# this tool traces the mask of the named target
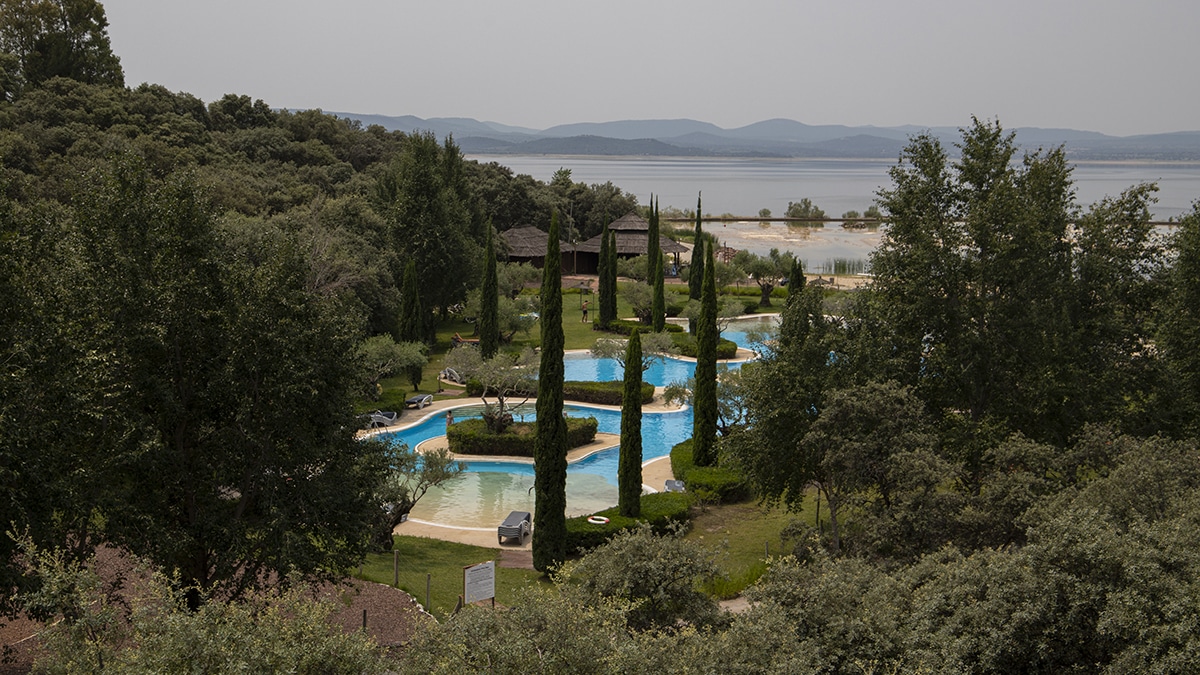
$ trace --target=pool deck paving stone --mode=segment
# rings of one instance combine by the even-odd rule
[[[523,542],[505,538],[503,545],[499,542],[495,526],[466,528],[416,520],[408,520],[395,527],[394,534],[429,538],[500,550],[497,563],[501,567],[533,570],[531,538]],[[362,436],[391,431],[417,423],[429,415],[448,409],[478,404],[477,400],[461,395],[443,397],[444,393],[439,392],[431,404],[420,410],[407,410],[401,416],[402,424],[363,432]],[[674,479],[669,454],[643,463],[642,474],[643,485],[658,492],[662,489],[652,486],[665,486],[665,481]],[[568,461],[575,461],[594,452],[617,444],[620,438],[612,434],[597,434],[598,438],[594,443],[575,449],[568,453]],[[643,407],[645,412],[668,412],[679,410],[681,406],[669,406],[663,403],[662,387],[656,387],[654,402]],[[750,604],[741,596],[719,602],[723,609],[735,613],[746,611]],[[440,436],[418,445],[418,451],[447,446],[445,436]],[[736,360],[748,360],[754,357],[754,352],[739,348]],[[528,458],[507,458],[522,461],[532,461]],[[603,408],[618,409],[613,406],[596,406]],[[484,459],[507,459],[498,457],[487,457]]]
[[[395,527],[394,534],[425,537],[507,551],[531,550],[531,542],[520,544],[514,539],[506,539],[502,545],[498,542],[496,527],[472,527],[453,526],[417,520],[409,520]],[[392,431],[417,422],[432,414],[459,407],[479,405],[479,400],[460,396],[443,398],[436,396],[434,402],[421,410],[408,410],[401,416],[402,424],[366,431],[363,436]],[[668,455],[643,463],[643,485],[657,491],[665,489],[665,481],[674,479]],[[597,434],[597,440],[590,444],[571,450],[568,454],[568,462],[577,461],[593,453],[619,444],[619,437],[614,434]],[[668,412],[679,410],[680,406],[662,404],[662,387],[657,387],[654,402],[643,407],[645,412]],[[447,448],[446,436],[439,436],[423,442],[416,447],[419,452]],[[456,456],[457,459],[476,459],[532,462],[532,458],[522,457],[478,456]],[[601,408],[618,409],[613,406],[595,406]],[[519,563],[512,566],[523,566]]]
[[[531,543],[508,539],[502,544],[498,542],[496,527],[462,527],[411,519],[395,527],[394,533],[400,535],[434,538],[459,543],[516,552],[531,550]],[[479,405],[480,400],[462,395],[447,396],[448,392],[440,392],[434,395],[434,401],[425,408],[404,410],[398,424],[362,432],[363,437],[397,430],[417,423],[432,415],[448,409]],[[657,492],[664,490],[666,480],[674,480],[669,454],[643,463],[642,480],[644,487]],[[571,450],[568,454],[568,462],[577,461],[593,453],[619,444],[619,436],[612,434],[597,434],[597,440],[590,444]],[[663,402],[663,387],[656,388],[653,402],[642,407],[644,412],[672,412],[682,409],[677,405],[669,405]],[[420,452],[448,447],[445,435],[421,442],[416,449]],[[471,459],[532,462],[528,457],[473,456],[454,456],[458,459]],[[739,348],[736,360],[747,360],[754,357],[754,352]],[[588,404],[584,405],[619,411],[619,407]],[[537,401],[530,397],[529,402]]]

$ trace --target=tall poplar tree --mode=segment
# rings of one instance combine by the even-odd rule
[[[618,262],[617,239],[615,231],[610,230],[608,234],[609,240],[609,248],[608,252],[609,260],[608,266],[609,274],[609,286],[611,290],[608,301],[609,305],[608,309],[613,321],[618,320],[618,293],[617,272]]]
[[[449,307],[464,300],[479,271],[477,264],[481,256],[479,241],[471,236],[473,226],[469,199],[460,191],[466,189],[457,172],[461,153],[451,141],[441,145],[433,133],[418,132],[407,136],[404,149],[377,179],[374,192],[376,208],[384,218],[391,236],[391,247],[402,256],[417,261],[423,279],[437,280],[424,288],[423,299],[428,307],[438,309],[444,317]]]
[[[647,248],[648,256],[648,270],[651,276],[652,290],[652,327],[654,332],[662,332],[665,327],[665,295],[660,234],[660,224],[658,203],[656,199],[652,208]]]
[[[804,275],[802,260],[798,257],[794,257],[792,263],[791,271],[789,274],[787,290],[789,299],[803,290],[806,284],[806,279]]]
[[[701,300],[705,265],[705,250],[701,219],[701,199],[698,195],[693,246],[689,279],[689,298],[697,301]]]
[[[639,517],[642,476],[641,468],[643,455],[641,430],[642,426],[641,392],[642,380],[642,355],[640,335],[635,328],[627,344],[624,367],[624,381],[618,475],[619,501],[618,508],[622,516],[633,518]]]
[[[489,359],[496,355],[499,348],[500,337],[498,321],[498,285],[496,259],[494,248],[494,242],[492,230],[489,225],[486,238],[484,270],[481,288],[481,306],[478,326],[480,335],[480,345],[481,354],[484,359]]]
[[[599,297],[598,318],[599,327],[606,330],[608,326],[615,317],[615,290],[615,270],[611,263],[609,255],[610,243],[608,224],[606,224],[602,232],[598,274],[598,293]]]
[[[1183,399],[1190,407],[1191,414],[1184,416],[1192,421],[1194,435],[1200,432],[1200,418],[1195,413],[1200,410],[1200,201],[1197,201],[1190,213],[1184,215],[1172,241],[1177,257],[1171,273],[1171,288],[1160,328],[1160,343],[1176,382],[1176,386]]]
[[[665,318],[666,314],[664,289],[663,284],[663,269],[662,256],[660,255],[655,260],[652,265],[655,282],[653,289],[652,306],[652,327],[655,332],[662,332],[665,328]]]
[[[716,377],[716,356],[718,336],[717,323],[717,300],[715,282],[715,265],[710,251],[705,268],[700,316],[697,327],[697,361],[695,373],[693,443],[693,461],[698,466],[710,466],[716,463],[716,439],[718,408]]]
[[[657,204],[657,200],[652,196],[650,206],[647,248],[647,254],[650,264],[647,270],[652,270],[654,257],[661,254],[659,216]]]
[[[564,560],[566,555],[566,525],[565,521],[567,452],[566,425],[563,418],[564,338],[562,323],[562,306],[559,229],[558,216],[554,213],[551,220],[540,298],[541,304],[541,355],[536,406],[535,473],[535,492],[536,496],[533,541],[533,561],[535,569],[545,572]]]
[[[423,308],[419,295],[415,260],[410,259],[405,268],[401,286],[401,305],[396,338],[396,342],[427,342],[429,317]],[[422,379],[423,367],[415,366],[405,370],[409,380],[416,392]]]
[[[702,289],[705,265],[705,247],[702,229],[702,212],[701,195],[698,194],[694,237],[693,238],[693,246],[688,283],[690,300],[700,301],[702,296]],[[689,332],[695,336],[696,330],[696,318],[689,318]]]

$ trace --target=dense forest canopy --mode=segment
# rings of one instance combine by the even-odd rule
[[[532,224],[546,229],[556,209],[577,236],[601,229],[606,214],[621,215],[637,207],[635,199],[610,185],[578,185],[563,171],[553,185],[464,159],[452,139],[384,131],[315,111],[283,112],[248,96],[230,94],[210,103],[149,83],[128,89],[107,38],[103,8],[93,0],[4,0],[0,29],[2,99],[0,103],[0,284],[4,292],[0,395],[0,479],[6,489],[0,519],[41,546],[71,545],[82,556],[98,543],[118,544],[180,574],[182,584],[233,598],[281,572],[336,577],[364,554],[388,458],[382,448],[353,441],[352,400],[361,393],[360,343],[370,335],[425,341],[435,312],[464,301],[478,279],[487,233]],[[403,324],[405,268],[422,280],[417,330],[409,335]],[[12,538],[1,541],[6,585],[21,582]]]
[[[591,669],[676,671],[687,660],[721,671],[842,672],[919,670],[990,672],[1195,671],[1200,650],[1200,501],[1200,202],[1165,242],[1148,225],[1154,185],[1137,185],[1086,208],[1075,203],[1070,168],[1060,148],[1021,156],[1000,123],[975,121],[963,130],[957,162],[928,134],[910,139],[877,203],[890,225],[872,259],[874,279],[865,289],[832,305],[821,287],[805,286],[790,256],[762,279],[792,276],[778,334],[760,361],[742,370],[743,409],[716,448],[719,468],[739,472],[760,498],[801,512],[817,496],[828,528],[794,531],[792,555],[776,560],[751,592],[758,605],[738,618],[719,618],[670,562],[694,561],[685,574],[712,573],[673,540],[632,533],[566,572],[588,580],[554,594],[534,593],[513,612],[466,615],[422,635],[409,652],[411,668],[472,668],[486,649],[517,665],[594,653],[590,627],[543,643],[531,626],[571,626],[590,616],[613,646],[588,662]],[[208,597],[237,598],[290,574],[333,579],[363,559],[393,458],[383,446],[355,441],[352,401],[361,392],[365,338],[426,341],[433,321],[477,290],[492,233],[528,224],[547,229],[558,212],[564,240],[589,238],[638,205],[613,184],[583,186],[562,169],[549,183],[464,159],[451,138],[389,132],[315,111],[277,111],[259,99],[231,94],[209,103],[158,85],[127,86],[106,38],[103,9],[93,0],[0,0],[0,488],[0,521],[21,536],[0,538],[4,613],[20,609],[20,592],[36,584],[21,563],[29,547],[56,548],[82,559],[100,543],[125,547],[174,574],[194,610]],[[669,575],[679,612],[646,631],[644,609],[586,595],[653,582]],[[538,643],[538,650],[514,651],[487,635]]]

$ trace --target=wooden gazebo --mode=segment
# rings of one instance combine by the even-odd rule
[[[527,262],[537,268],[542,268],[548,245],[549,233],[532,226],[524,226],[500,232],[501,238],[507,251],[508,261],[516,263]],[[560,246],[561,257],[560,264],[565,269],[569,266],[564,264],[571,259],[567,256],[571,253],[570,243],[562,242]]]
[[[609,224],[609,229],[616,234],[617,257],[630,258],[647,254],[649,239],[649,222],[635,213],[630,213]],[[575,246],[576,262],[576,272],[582,274],[593,274],[597,272],[602,235],[598,235]],[[663,253],[673,256],[675,269],[679,268],[680,262],[679,255],[688,251],[687,247],[669,238],[660,236],[660,246]]]

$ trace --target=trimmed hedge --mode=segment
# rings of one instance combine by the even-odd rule
[[[687,492],[696,495],[703,495],[719,503],[735,503],[745,501],[752,496],[748,485],[739,472],[726,467],[696,467],[692,459],[692,438],[673,446],[670,455],[672,471],[676,478],[683,481]]]
[[[573,553],[581,549],[590,550],[602,545],[618,532],[636,527],[639,522],[648,522],[656,533],[665,533],[673,523],[687,524],[690,520],[690,507],[693,500],[687,493],[664,493],[642,494],[641,501],[641,518],[635,519],[621,516],[616,506],[591,515],[607,517],[611,521],[606,524],[593,524],[588,522],[589,516],[581,516],[567,519],[567,550]]]
[[[456,454],[501,456],[533,457],[536,426],[532,423],[514,423],[503,434],[495,434],[488,432],[483,419],[468,419],[451,425],[446,432],[450,450]],[[582,446],[592,442],[597,432],[598,422],[595,417],[581,418],[567,418],[567,433],[568,447],[573,448]]]
[[[742,305],[742,314],[754,314],[760,309],[759,299],[745,298],[740,300]],[[773,293],[772,297],[774,297]]]
[[[753,296],[761,299],[762,292],[760,287],[754,283],[732,287],[726,286],[720,290],[720,295],[739,296]],[[772,298],[787,298],[787,286],[776,284],[772,290],[771,295]]]
[[[618,319],[609,323],[606,329],[600,328],[599,324],[593,324],[594,330],[604,330],[623,335],[630,335],[634,329],[645,333],[650,327],[637,321]],[[664,331],[674,333],[681,333],[686,331],[685,327],[671,323],[667,323]]]
[[[566,381],[563,390],[564,398],[569,401],[618,406],[622,405],[623,389],[623,381],[605,382],[579,381]],[[476,380],[469,380],[466,384],[466,395],[474,397],[482,397],[483,385]],[[654,395],[654,385],[644,384],[643,389],[642,401],[643,405],[652,403]],[[509,395],[512,397],[525,396],[533,396],[536,392],[516,392]]]
[[[622,405],[624,383],[620,381],[604,382],[580,381],[565,381],[563,388],[564,398],[569,401],[606,405],[618,406]],[[655,385],[643,383],[641,400],[643,405],[651,403],[654,398]]]
[[[693,358],[696,358],[698,352],[697,343],[694,336],[688,335],[677,336],[672,336],[676,347],[681,355]],[[730,340],[723,338],[719,338],[717,348],[717,358],[725,360],[735,358],[738,347],[736,343]]]

